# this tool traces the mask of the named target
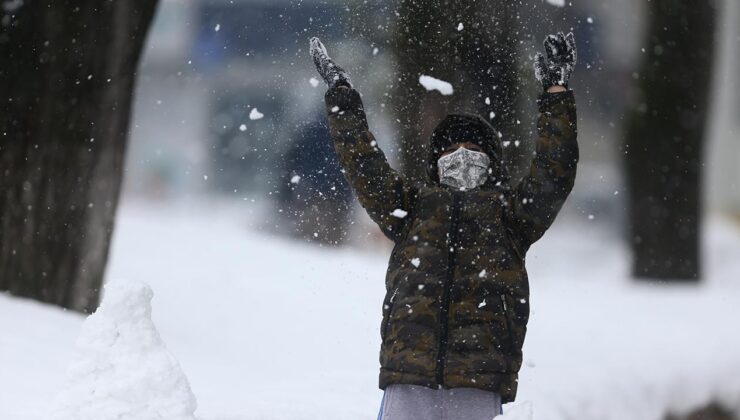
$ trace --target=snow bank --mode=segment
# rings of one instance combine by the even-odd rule
[[[445,81],[430,76],[424,75],[419,76],[419,83],[428,91],[435,90],[439,91],[443,95],[451,95],[453,92],[453,88],[451,84]]]
[[[146,284],[127,281],[116,281],[106,285],[104,300],[96,312],[87,318],[77,341],[78,356],[68,369],[68,383],[66,389],[57,397],[50,417],[55,420],[153,420],[157,419],[176,420],[195,420],[196,401],[187,380],[178,363],[165,346],[151,319],[151,307],[152,291]]]
[[[496,420],[533,420],[533,408],[531,402],[526,401],[521,403],[515,403],[507,407],[503,415],[496,417]]]
[[[377,387],[380,314],[385,290],[384,278],[390,249],[379,251],[369,239],[361,239],[367,253],[352,249],[323,249],[249,231],[243,226],[259,218],[255,203],[230,207],[202,203],[202,207],[154,207],[125,205],[120,209],[108,273],[111,278],[145,279],[157,292],[154,322],[169,347],[181,362],[198,397],[198,416],[211,420],[261,419],[270,420],[375,420],[383,393]],[[615,232],[607,231],[586,214],[566,211],[544,238],[533,246],[527,255],[532,307],[516,403],[505,405],[503,420],[664,420],[667,412],[682,413],[714,401],[740,414],[740,336],[732,322],[740,318],[740,230],[737,223],[708,216],[705,232],[705,278],[700,285],[647,285],[630,280],[627,252]],[[56,308],[0,294],[0,420],[48,420],[47,405],[64,383],[64,370],[73,357],[72,340],[79,332],[83,317]],[[67,419],[71,418],[69,405],[93,400],[88,393],[112,393],[112,380],[128,385],[129,371],[145,376],[140,387],[153,395],[171,387],[151,383],[149,352],[138,341],[128,367],[112,360],[129,356],[116,345],[85,351],[88,369],[96,368],[99,387],[68,380],[75,388],[65,393]],[[94,316],[129,341],[136,318],[152,332],[151,320],[113,310],[110,290],[102,307]],[[184,399],[173,398],[175,405],[192,398],[187,391]],[[75,376],[92,382],[93,374]],[[109,373],[115,368],[125,380]],[[96,413],[95,419],[111,418]]]

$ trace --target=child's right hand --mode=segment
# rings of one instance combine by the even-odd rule
[[[351,83],[348,75],[346,71],[334,63],[334,61],[329,57],[325,47],[317,37],[310,38],[310,53],[318,72],[329,87],[331,88],[337,85],[344,85],[352,88]]]

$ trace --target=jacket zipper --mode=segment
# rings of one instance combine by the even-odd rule
[[[443,286],[440,314],[441,327],[439,337],[436,376],[436,381],[439,386],[444,386],[444,370],[446,354],[448,327],[449,298],[451,283],[454,275],[454,271],[456,260],[456,253],[457,239],[461,197],[459,192],[453,191],[453,198],[451,212],[450,239],[448,251],[448,265],[445,282]]]
[[[513,351],[514,348],[512,331],[508,311],[505,295],[501,293],[500,298],[501,298],[504,315],[505,320],[510,351]]]
[[[394,298],[395,298],[398,291],[398,286],[394,291],[389,300],[388,304],[389,308],[388,310],[388,314],[383,325],[383,327],[382,334],[383,338],[387,337],[387,329],[389,325],[392,312],[394,304]]]

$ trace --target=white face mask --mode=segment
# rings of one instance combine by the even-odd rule
[[[457,150],[438,159],[438,167],[440,174],[440,183],[459,189],[471,189],[481,185],[485,182],[488,175],[488,168],[490,164],[490,159],[485,153],[469,150],[460,146]]]

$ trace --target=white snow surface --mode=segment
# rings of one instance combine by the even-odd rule
[[[49,417],[54,420],[195,420],[196,401],[188,382],[177,361],[165,347],[151,319],[151,305],[152,291],[147,285],[133,281],[117,280],[106,284],[104,298],[99,308],[84,321],[77,343],[78,355],[67,370],[67,383],[54,403]]]
[[[426,75],[421,75],[419,78],[419,83],[428,91],[437,90],[443,95],[450,95],[454,92],[452,85],[445,81]]]
[[[163,369],[162,382],[150,383],[146,391],[155,397],[169,388],[186,416],[188,411],[186,384],[161,342],[178,358],[198,400],[197,416],[204,420],[287,419],[376,419],[382,393],[377,387],[380,320],[389,247],[378,251],[378,244],[363,236],[359,248],[327,249],[306,246],[244,228],[246,220],[256,216],[247,209],[151,207],[129,204],[120,209],[107,275],[125,290],[130,284],[131,299],[105,303],[91,319],[32,301],[0,295],[0,419],[47,419],[55,395],[69,395],[94,385],[99,399],[133,383],[113,381],[122,359],[147,382],[152,369]],[[626,254],[619,237],[583,217],[562,220],[562,214],[551,230],[529,250],[527,261],[531,287],[531,313],[516,404],[505,405],[503,420],[663,420],[665,412],[685,412],[714,400],[740,412],[740,337],[734,325],[740,314],[740,231],[737,224],[714,217],[706,222],[705,281],[700,285],[647,285],[629,280]],[[150,318],[146,288],[132,281],[147,282],[155,292],[152,317],[162,337],[160,342]],[[64,373],[71,362],[78,379],[69,390]],[[108,345],[116,330],[129,348]],[[102,369],[86,372],[82,359]],[[79,334],[82,355],[74,352],[74,342]],[[112,308],[129,305],[125,311]]]

